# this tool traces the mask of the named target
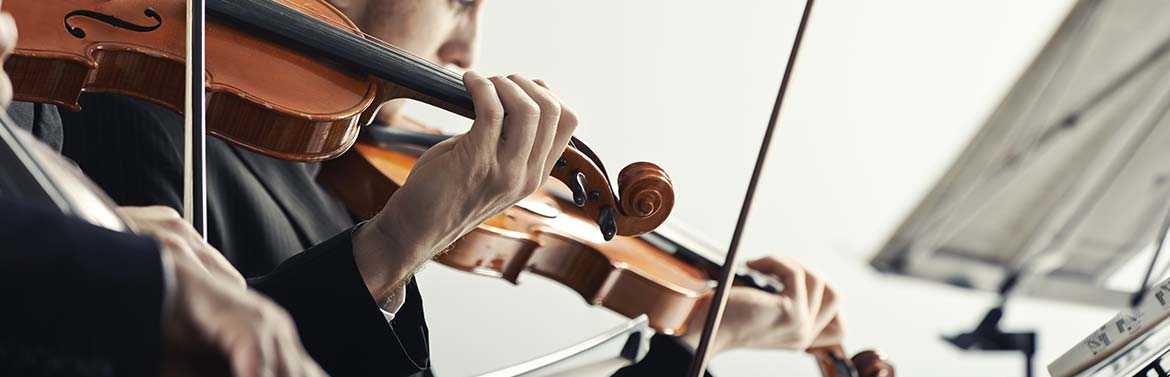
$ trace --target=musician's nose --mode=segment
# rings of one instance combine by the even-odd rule
[[[469,10],[465,17],[461,18],[458,24],[453,30],[449,38],[440,46],[437,58],[442,65],[454,65],[465,69],[473,66],[478,57],[479,43],[479,9]]]

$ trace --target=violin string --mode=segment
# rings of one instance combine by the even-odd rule
[[[364,31],[359,28],[350,28],[349,25],[342,25],[334,20],[332,15],[328,15],[300,4],[283,4],[295,10],[315,17],[321,22],[331,27],[347,29],[355,33],[355,36],[360,36],[382,47],[402,55],[418,63],[429,67],[455,81],[462,82],[462,76],[448,68],[418,56]],[[603,173],[607,181],[610,181],[609,176],[605,172],[604,166],[599,158],[591,150],[586,153],[586,157],[596,164]],[[567,146],[580,150],[584,144],[574,136]]]
[[[462,82],[462,76],[447,68],[413,54],[358,28],[351,28],[347,25],[341,25],[328,15],[300,4],[283,4],[296,11],[315,17],[317,21],[328,27],[332,27],[340,29],[343,27],[350,31],[355,32],[355,36],[359,36],[393,52],[397,53],[421,65],[428,66],[438,73],[444,75],[457,82]],[[612,182],[609,176],[605,171],[604,165],[599,157],[590,150],[577,138],[573,136],[567,147],[582,151],[588,159],[598,167],[607,182]],[[617,199],[617,195],[612,192],[612,184],[610,184],[610,194]]]
[[[315,17],[323,23],[336,28],[343,28],[355,33],[355,36],[359,36],[373,42],[381,47],[386,48],[402,55],[420,64],[428,66],[445,75],[461,81],[462,77],[448,68],[440,65],[429,60],[418,56],[364,31],[359,27],[350,28],[349,25],[340,24],[334,19],[335,15],[329,15],[313,9],[301,4],[288,4],[282,4],[288,6],[293,9]]]

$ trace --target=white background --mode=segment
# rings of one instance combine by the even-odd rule
[[[891,355],[901,376],[1022,376],[1022,358],[1017,354],[959,352],[940,340],[940,335],[969,330],[996,300],[992,295],[876,273],[865,263],[936,181],[1072,6],[1070,0],[907,1],[823,1],[817,5],[743,243],[747,258],[774,253],[792,256],[821,272],[843,292],[849,350],[879,347]],[[484,19],[481,72],[488,74],[520,73],[545,80],[584,117],[578,134],[600,154],[612,173],[634,160],[660,163],[673,177],[679,197],[672,220],[701,231],[705,238],[727,245],[803,3],[798,0],[720,1],[605,1],[488,0]],[[587,308],[575,293],[535,276],[526,276],[518,287],[435,265],[420,273],[437,372],[448,377],[484,372],[558,349],[621,322],[618,316],[600,308]],[[1011,330],[1039,330],[1038,375],[1046,375],[1045,365],[1115,313],[1113,309],[1077,306],[1025,298],[1011,300],[1005,324]],[[735,351],[716,357],[713,369],[719,376],[817,376],[811,357],[803,354],[761,351]],[[457,129],[467,122],[417,109],[425,119]]]

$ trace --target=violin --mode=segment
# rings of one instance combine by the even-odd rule
[[[206,45],[207,132],[243,148],[278,158],[299,161],[321,161],[339,156],[355,142],[360,126],[368,124],[383,103],[396,98],[414,99],[474,119],[475,107],[459,75],[366,36],[353,22],[324,0],[207,0]],[[8,0],[2,7],[13,15],[21,32],[17,49],[5,65],[18,100],[49,103],[77,111],[81,92],[113,93],[147,100],[181,113],[184,105],[185,0],[123,1]],[[616,194],[599,158],[575,137],[550,174],[573,189],[574,203],[591,217],[605,238],[639,235],[655,228],[667,218],[673,206],[673,190],[665,172],[651,163],[638,163],[621,170]]]
[[[713,277],[722,268],[707,247],[661,229],[636,237],[617,237],[607,242],[590,230],[589,221],[571,202],[569,195],[558,194],[554,186],[545,187],[456,241],[447,252],[437,257],[438,262],[463,271],[500,278],[515,284],[521,272],[531,272],[554,280],[576,291],[590,304],[604,307],[631,318],[644,314],[648,316],[649,326],[664,334],[679,335],[687,331],[686,324],[704,299],[712,294]],[[351,152],[323,165],[317,180],[330,189],[358,216],[372,216],[408,178],[410,170],[419,153],[447,136],[412,132],[386,127],[373,126],[366,128]],[[894,377],[893,368],[882,353],[866,350],[849,359],[840,345],[809,350],[815,357],[825,377]],[[736,275],[736,283],[778,294],[783,288],[781,283],[751,270]]]

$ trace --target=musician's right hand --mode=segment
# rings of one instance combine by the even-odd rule
[[[194,259],[173,258],[178,252],[171,250],[164,243],[163,252],[173,264],[173,282],[168,288],[168,307],[163,324],[163,354],[162,374],[169,376],[204,375],[222,375],[227,372],[211,366],[215,357],[225,357],[232,376],[315,377],[327,375],[311,358],[300,342],[297,331],[289,314],[270,300],[250,290],[239,289],[230,282],[212,275]],[[214,355],[205,360],[201,355]]]
[[[464,82],[474,102],[476,118],[469,132],[435,145],[419,158],[406,182],[390,199],[381,212],[354,233],[354,256],[360,271],[376,301],[382,302],[423,264],[480,224],[532,193],[542,185],[565,148],[577,125],[576,114],[539,83],[517,75],[485,78],[470,71],[464,75]]]
[[[203,239],[197,231],[172,208],[163,206],[131,207],[123,206],[116,209],[137,233],[155,238],[163,244],[165,249],[171,251],[174,258],[184,260],[195,266],[200,267],[212,276],[240,289],[246,289],[246,283],[243,277],[220,252]]]
[[[748,287],[732,287],[722,322],[711,348],[713,354],[736,348],[771,349],[802,351],[817,347],[839,344],[843,336],[843,330],[839,314],[839,296],[827,281],[793,260],[786,258],[773,256],[749,261],[747,266],[762,273],[771,275],[782,282],[785,287],[782,292],[775,294]],[[707,309],[703,307],[692,318],[688,325],[688,331],[681,339],[693,347],[697,345],[705,322]]]

